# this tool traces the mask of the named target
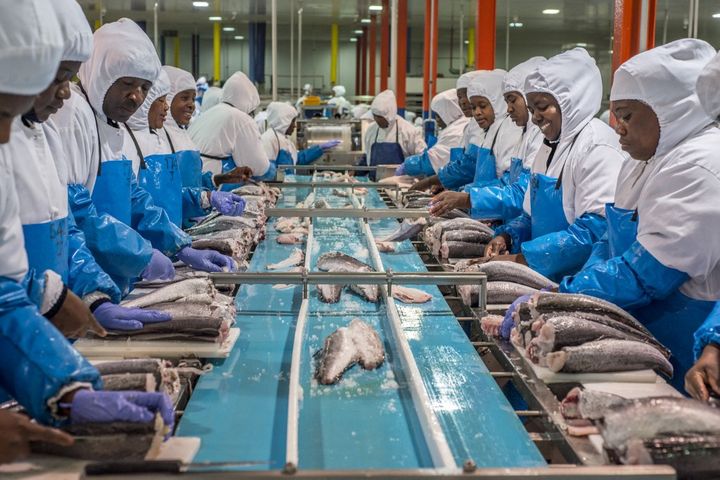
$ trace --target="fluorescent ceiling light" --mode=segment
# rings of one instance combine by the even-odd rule
[[[222,21],[222,17],[220,16],[210,16],[209,19],[211,21]]]
[[[209,2],[205,1],[193,1],[192,3],[194,7],[207,7],[209,6]]]
[[[552,9],[545,9],[541,12],[544,14],[549,15],[554,15],[559,13],[561,11],[558,9],[554,9],[550,8]]]
[[[244,40],[244,36],[240,35],[237,35],[233,38],[236,40]]]
[[[524,24],[521,22],[511,22],[510,21],[509,26],[513,28],[518,28],[523,27]]]
[[[358,41],[357,38],[353,37],[351,39],[350,37],[350,42],[356,42]]]
[[[235,27],[223,27],[223,31],[230,32],[231,32],[235,31]]]
[[[712,15],[712,18],[716,18],[716,19],[720,18],[720,12],[718,13],[716,13]]]
[[[588,44],[586,43],[576,43],[577,48],[578,47],[580,47],[584,48],[588,46]]]
[[[370,11],[382,11],[383,9],[382,5],[370,5],[369,8]]]
[[[361,18],[361,23],[366,24],[372,23],[370,22],[372,21],[368,18],[363,18],[362,20]]]
[[[464,40],[464,44],[468,45],[469,43],[469,41],[468,40]]]
[[[364,33],[363,30],[357,29],[359,30],[354,30],[353,34],[354,33],[357,34],[362,34]]]

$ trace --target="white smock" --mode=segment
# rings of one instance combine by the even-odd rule
[[[196,151],[198,150],[188,133],[187,126],[183,127],[179,126],[169,110],[164,126],[165,131],[170,138],[172,142],[175,152],[188,151]],[[195,90],[195,81],[191,73],[176,67],[170,66],[162,66],[163,70],[167,73],[170,81],[170,89],[166,100],[169,106],[178,93],[188,90]]]
[[[720,95],[718,95],[718,87],[720,84],[720,52],[709,61],[700,74],[696,83],[696,91],[698,96],[705,111],[712,118],[717,120],[720,115]]]
[[[278,157],[280,150],[285,150],[291,155],[294,164],[296,164],[298,151],[294,142],[286,133],[292,122],[298,115],[297,110],[292,106],[286,103],[280,102],[272,102],[267,106],[268,118],[268,127],[261,137],[264,149],[269,159],[274,160]]]
[[[352,108],[352,104],[345,98],[346,90],[344,86],[338,85],[332,87],[334,94],[334,96],[326,102],[330,105],[337,105],[336,113],[343,117],[344,117],[350,114]]]
[[[395,95],[391,90],[385,90],[376,96],[372,102],[370,110],[372,114],[385,118],[389,124],[387,128],[380,128],[378,124],[374,123],[368,127],[365,136],[365,151],[367,158],[367,164],[371,166],[371,150],[374,143],[378,142],[399,143],[405,157],[422,153],[427,147],[421,132],[403,118],[397,115],[397,105]]]
[[[439,132],[436,144],[429,148],[427,152],[428,158],[435,172],[436,173],[450,161],[450,149],[463,147],[463,138],[465,129],[469,121],[463,114],[458,102],[456,89],[452,88],[438,94],[432,99],[430,107],[432,111],[442,119],[446,126]]]

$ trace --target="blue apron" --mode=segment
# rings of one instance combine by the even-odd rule
[[[523,173],[529,173],[529,169],[523,168],[523,159],[515,157],[512,157],[509,172],[509,179],[510,184],[517,182],[520,178]]]
[[[202,187],[202,160],[199,151],[195,150],[184,150],[179,152],[175,152],[177,163],[180,173],[181,182],[183,187],[188,187],[193,188]]]
[[[648,305],[631,311],[650,331],[659,341],[670,349],[672,353],[671,362],[675,370],[671,384],[679,390],[684,391],[684,375],[694,364],[693,343],[693,334],[701,325],[714,307],[715,302],[692,299],[682,294],[678,289],[666,298],[654,301]],[[621,256],[635,241],[637,236],[638,216],[636,211],[618,208],[608,203],[606,210],[608,229],[609,252],[611,257]]]
[[[531,227],[531,238],[534,239],[550,233],[557,232],[568,228],[569,224],[565,216],[563,207],[562,186],[562,172],[559,178],[555,178],[539,173],[533,173],[530,180]]]
[[[404,154],[402,148],[398,143],[399,137],[399,126],[396,124],[396,143],[384,142],[377,143],[377,138],[379,134],[379,129],[377,130],[374,142],[371,148],[371,153],[370,166],[378,166],[380,159],[384,165],[398,165],[404,163]],[[369,172],[369,178],[373,180],[376,178],[375,172]]]
[[[494,148],[500,129],[499,127],[493,139],[493,141],[490,148],[484,147],[479,147],[476,154],[475,173],[473,181],[473,186],[486,186],[497,182],[496,169],[496,157],[494,153]]]
[[[67,283],[69,259],[68,255],[68,218],[64,217],[56,220],[43,223],[22,225],[25,242],[25,248],[28,258],[29,268],[39,273],[48,270],[53,270],[62,277],[63,281]]]
[[[221,172],[224,173],[231,171],[237,167],[232,156],[222,157],[205,154],[201,154],[201,157],[217,160],[221,161]],[[225,183],[227,184],[222,184],[217,188],[221,191],[231,191],[238,188],[244,184],[229,184]]]
[[[101,170],[98,175],[95,184],[92,195],[92,199],[99,213],[109,214],[127,225],[131,225],[131,185],[133,173],[131,160],[124,158],[106,161],[101,163]]]

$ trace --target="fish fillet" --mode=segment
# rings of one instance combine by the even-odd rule
[[[404,303],[426,303],[432,299],[431,295],[422,290],[413,288],[396,285],[393,285],[392,290],[392,297]]]
[[[303,251],[297,248],[296,247],[288,258],[280,262],[273,264],[269,264],[266,266],[267,270],[277,270],[299,265],[304,261],[305,256]]]
[[[339,328],[326,337],[315,372],[315,376],[320,384],[326,385],[335,384],[340,380],[344,372],[357,363],[367,370],[371,370],[380,366],[384,361],[385,356],[383,344],[377,332],[368,324],[356,318],[352,320],[348,326]]]
[[[135,307],[146,307],[156,304],[170,302],[192,295],[205,294],[212,295],[217,293],[210,280],[203,278],[194,278],[175,283],[156,290],[148,294],[132,300],[122,302],[121,305],[128,308]]]

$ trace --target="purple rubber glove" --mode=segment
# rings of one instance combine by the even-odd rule
[[[174,423],[174,414],[171,399],[166,393],[152,392],[122,391],[96,391],[83,389],[75,392],[72,403],[68,405],[60,404],[61,407],[70,407],[70,423],[100,423],[123,422],[144,423],[153,422],[156,413],[160,413],[164,423],[172,430]]]
[[[175,270],[171,260],[157,249],[153,249],[150,262],[140,275],[143,280],[153,281],[151,280],[170,280],[174,278],[175,274]]]
[[[404,163],[397,167],[397,168],[395,172],[395,176],[401,176],[405,174],[405,165]]]
[[[221,254],[214,250],[201,250],[190,247],[186,247],[178,252],[177,257],[184,263],[194,269],[209,272],[235,271],[237,267],[235,262],[231,257]]]
[[[331,140],[327,142],[322,143],[318,145],[323,151],[324,152],[333,148],[341,144],[341,140],[334,139],[336,140]]]
[[[509,340],[510,336],[514,323],[512,316],[515,311],[520,304],[529,301],[533,294],[528,294],[519,297],[512,303],[506,312],[503,322],[500,329],[500,335],[502,339]]]
[[[210,195],[210,202],[213,207],[223,215],[232,216],[240,216],[243,214],[245,207],[245,200],[240,196],[230,192],[218,191],[212,191]]]
[[[94,309],[93,314],[101,325],[108,330],[135,330],[142,329],[145,324],[152,323],[165,322],[173,319],[169,313],[152,310],[147,310],[140,308],[128,308],[113,304],[109,302],[104,302]]]

